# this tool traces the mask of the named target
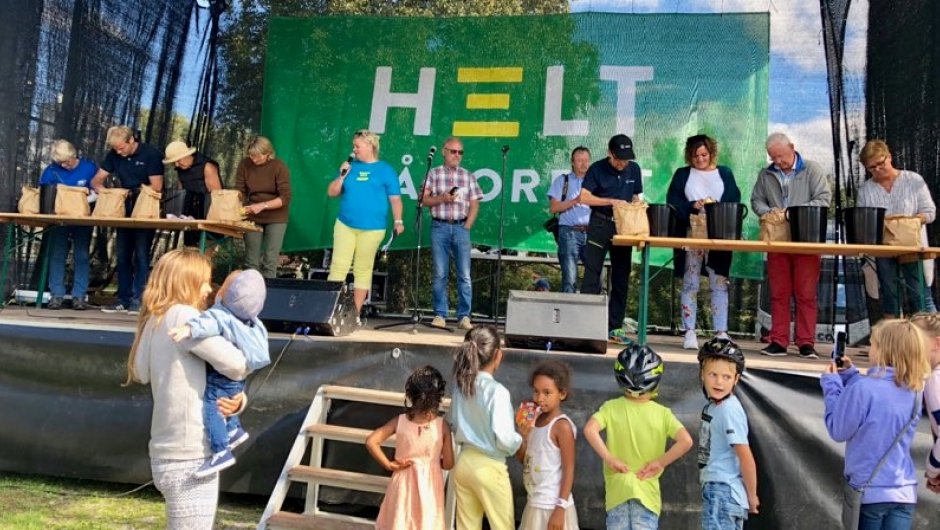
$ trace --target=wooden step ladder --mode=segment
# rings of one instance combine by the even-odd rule
[[[390,481],[387,476],[338,470],[323,467],[323,447],[326,440],[363,444],[372,431],[368,430],[328,424],[328,417],[333,400],[367,403],[385,406],[402,407],[406,397],[401,393],[332,385],[323,385],[319,389],[308,411],[258,525],[258,530],[293,530],[308,529],[329,530],[374,528],[375,520],[320,510],[318,506],[320,485],[352,490],[384,494]],[[292,481],[306,483],[305,508],[303,513],[285,512],[281,509]],[[445,495],[445,519],[448,529],[453,527],[455,502],[453,488],[447,487]],[[300,465],[309,444],[310,448],[310,465]],[[395,435],[382,443],[384,447],[395,448]],[[444,399],[440,411],[445,412],[450,408],[450,399]]]

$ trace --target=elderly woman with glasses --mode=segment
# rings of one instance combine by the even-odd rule
[[[881,140],[872,140],[866,143],[860,154],[860,160],[872,178],[861,185],[858,191],[857,207],[878,207],[886,209],[886,215],[918,216],[922,224],[921,233],[922,245],[928,245],[925,225],[933,222],[936,217],[936,205],[922,176],[912,171],[898,169],[893,166],[892,156],[886,143]],[[881,304],[885,317],[900,317],[903,296],[898,293],[897,283],[898,274],[903,275],[905,288],[917,306],[917,310],[935,313],[936,307],[930,289],[921,285],[922,271],[918,268],[924,266],[919,262],[902,263],[896,258],[876,258]],[[932,271],[932,259],[924,263],[929,264]]]
[[[257,270],[266,278],[276,277],[279,256],[288,221],[289,206],[292,196],[290,173],[285,163],[275,157],[274,148],[270,140],[262,136],[255,136],[248,143],[245,157],[240,163],[236,171],[236,186],[246,203],[247,218],[261,228],[263,232],[248,232],[244,234],[245,248],[245,267]]]
[[[357,310],[361,310],[371,288],[375,256],[385,234],[390,208],[394,222],[395,235],[403,233],[401,192],[397,172],[386,162],[379,160],[379,136],[369,130],[360,130],[355,133],[352,141],[354,160],[340,165],[338,176],[328,185],[328,197],[340,197],[340,209],[334,228],[334,246],[328,281],[345,281],[351,266],[354,274],[354,299]]]
[[[717,165],[718,147],[716,140],[706,135],[702,134],[687,138],[685,149],[685,161],[688,165],[676,170],[667,193],[667,202],[678,211],[677,229],[683,235],[690,227],[690,215],[704,213],[705,202],[741,202],[741,193],[730,168]],[[683,327],[686,331],[683,348],[698,350],[696,334],[697,298],[701,274],[703,270],[709,275],[713,323],[718,338],[728,338],[728,280],[733,255],[728,251],[693,249],[675,249],[674,254],[674,268],[676,275],[682,274],[683,284],[681,299]]]

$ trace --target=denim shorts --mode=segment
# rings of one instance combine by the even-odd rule
[[[607,512],[606,523],[607,530],[657,530],[659,517],[653,512],[648,509],[637,499],[630,499]]]
[[[731,486],[725,483],[707,482],[703,486],[702,530],[742,530],[744,523],[748,516],[748,509],[739,505],[733,498]]]

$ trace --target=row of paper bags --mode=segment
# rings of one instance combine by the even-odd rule
[[[94,211],[92,213],[88,199],[89,188],[84,187],[57,185],[54,211],[56,215],[72,217],[113,218],[126,218],[125,203],[131,190],[120,188],[104,188],[99,192]],[[236,190],[216,190],[211,192],[212,201],[207,216],[207,220],[216,221],[238,222],[244,218],[240,192]],[[160,207],[162,194],[147,186],[141,186],[130,217],[136,219],[160,219]],[[19,214],[40,214],[40,193],[38,188],[24,186],[18,205]]]
[[[896,215],[889,215],[884,218],[883,245],[893,246],[922,247],[921,234],[922,221],[916,216]],[[761,216],[760,223],[759,240],[769,242],[786,242],[791,241],[790,225],[783,211],[774,211]]]

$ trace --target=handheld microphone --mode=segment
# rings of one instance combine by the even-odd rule
[[[348,163],[346,164],[351,164],[354,160],[354,153],[350,153],[346,161]],[[348,172],[348,168],[344,168],[346,169],[341,170],[340,175],[341,176],[345,176]]]
[[[436,153],[437,148],[435,147],[437,146],[432,146],[429,151],[428,157],[428,161],[432,160]]]

